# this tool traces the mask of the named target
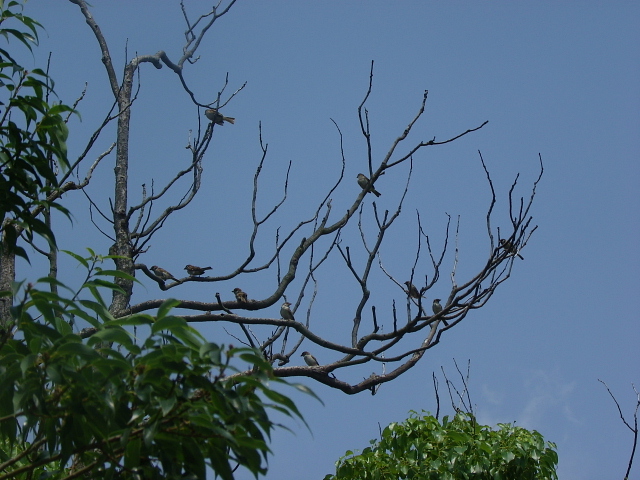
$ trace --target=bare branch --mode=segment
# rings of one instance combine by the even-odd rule
[[[621,408],[617,400],[605,382],[600,379],[597,380],[604,385],[616,405],[621,419],[623,423],[633,433],[633,442],[630,457],[624,479],[627,480],[629,477],[636,451],[638,439],[638,411],[640,407],[640,393],[632,383],[632,387],[636,395],[636,404],[633,416],[633,425],[632,427],[625,418]]]
[[[179,5],[186,25],[185,42],[177,61],[161,50],[152,55],[138,55],[127,62],[118,81],[104,37],[87,8],[86,0],[69,0],[78,5],[99,43],[115,101],[73,167],[86,157],[107,124],[117,119],[117,142],[90,167],[84,181],[89,181],[98,162],[115,148],[115,189],[110,215],[105,215],[88,195],[92,220],[94,209],[114,226],[112,249],[118,270],[132,274],[137,270],[156,283],[161,292],[192,282],[216,283],[261,271],[273,275],[260,299],[224,301],[220,292],[206,302],[190,300],[188,288],[173,290],[184,292],[177,307],[188,312],[180,317],[192,323],[223,323],[238,342],[259,348],[280,377],[305,376],[352,395],[365,390],[375,393],[381,385],[408,371],[453,328],[458,327],[470,312],[485,305],[503,282],[509,278],[517,257],[535,230],[530,211],[544,169],[540,158],[540,176],[534,181],[528,201],[517,199],[519,175],[508,190],[509,218],[495,218],[498,195],[483,156],[478,152],[492,194],[485,219],[490,248],[487,257],[467,279],[459,276],[463,269],[460,240],[462,233],[461,215],[457,215],[454,250],[449,248],[452,215],[448,214],[442,247],[435,247],[419,210],[416,214],[418,240],[409,271],[399,272],[383,264],[382,246],[389,241],[387,234],[401,214],[409,195],[414,164],[425,147],[450,143],[485,126],[486,122],[442,141],[414,141],[409,139],[426,110],[428,91],[424,91],[415,111],[391,142],[382,159],[373,159],[373,117],[367,107],[373,96],[373,61],[370,68],[368,87],[357,109],[357,118],[365,143],[369,183],[360,181],[351,198],[344,200],[341,189],[346,170],[345,139],[338,123],[330,118],[338,134],[341,163],[335,178],[305,216],[294,220],[288,225],[271,225],[288,206],[294,185],[289,183],[293,164],[283,165],[282,194],[263,210],[260,203],[269,146],[263,137],[262,123],[258,124],[259,156],[253,178],[250,214],[252,229],[245,239],[234,240],[234,247],[245,241],[247,250],[234,265],[216,276],[188,276],[178,280],[156,276],[140,259],[149,247],[151,238],[163,230],[170,215],[186,208],[200,191],[205,156],[212,144],[213,133],[220,123],[203,121],[202,108],[224,108],[247,85],[233,86],[227,72],[220,86],[205,93],[207,101],[197,100],[201,95],[190,87],[184,75],[184,66],[197,62],[197,50],[215,22],[235,4],[235,0],[220,0],[203,14],[190,20],[184,1]],[[141,85],[139,66],[148,62],[156,68],[168,67],[179,78],[183,90],[195,105],[198,126],[188,133],[189,161],[158,188],[153,180],[140,186],[140,199],[132,205],[128,198],[130,113]],[[345,281],[354,281],[358,294],[352,311],[342,311],[344,328],[328,338],[321,334],[317,302],[323,289],[323,269],[341,268],[344,261]],[[165,297],[133,303],[133,282],[118,282],[123,291],[115,293],[110,310],[117,317],[158,309]],[[450,293],[441,311],[423,306],[425,295],[439,280],[444,261],[452,260]],[[389,195],[399,195],[395,205],[388,206],[388,195],[379,200],[368,194],[381,175],[393,176],[395,167],[409,161],[405,185],[390,177]],[[305,341],[325,351],[318,359],[337,358],[333,362],[316,366],[287,366]],[[375,372],[353,385],[340,378],[347,368],[374,362]],[[270,317],[265,311],[284,298],[292,301],[297,320]],[[394,294],[386,305],[380,305],[376,291],[391,286]],[[458,369],[466,389],[458,393],[464,405],[473,409],[463,373]],[[379,271],[387,286],[373,284]],[[424,240],[429,257],[421,260]],[[502,233],[495,224],[508,224]]]

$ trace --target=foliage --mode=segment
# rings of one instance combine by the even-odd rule
[[[324,480],[371,479],[437,479],[442,480],[465,479],[520,479],[558,479],[555,470],[558,458],[553,442],[545,442],[540,433],[508,424],[498,424],[498,429],[494,430],[488,426],[479,425],[471,414],[458,413],[452,418],[445,416],[441,422],[431,415],[420,416],[413,411],[411,416],[403,424],[392,423],[384,429],[380,441],[371,441],[372,445],[359,454],[349,451],[336,464],[336,475],[327,475]]]
[[[95,266],[108,258],[93,255],[87,258],[76,257],[87,269],[87,279],[80,290],[71,299],[27,285],[23,290],[22,299],[13,309],[14,321],[12,330],[3,332],[0,348],[0,479],[29,478],[40,470],[59,479],[84,473],[93,478],[206,478],[206,467],[210,466],[222,479],[232,479],[233,463],[243,465],[255,475],[266,471],[263,461],[268,453],[267,440],[274,425],[266,414],[269,408],[290,415],[301,416],[290,399],[269,387],[269,382],[286,383],[273,377],[271,367],[257,351],[245,348],[224,347],[207,341],[182,319],[169,315],[175,301],[166,301],[155,318],[144,314],[115,319],[110,314],[98,289],[119,287],[103,279],[115,273]],[[98,331],[85,340],[72,328],[77,319],[83,319]],[[234,374],[233,360],[254,365],[250,375]],[[39,281],[67,288],[61,283],[47,277]],[[144,341],[137,341],[145,330],[150,333]],[[80,299],[88,291],[88,298]]]
[[[68,168],[66,140],[68,135],[68,130],[62,114],[73,110],[64,104],[50,104],[47,99],[53,91],[53,82],[42,69],[28,71],[18,64],[5,48],[0,48],[0,228],[5,237],[5,245],[27,259],[26,250],[16,245],[18,234],[24,232],[28,239],[32,239],[34,233],[44,237],[51,244],[55,243],[53,234],[44,221],[33,214],[33,209],[48,209],[53,206],[68,215],[66,209],[51,199],[52,194],[58,186],[56,171],[58,167]],[[31,52],[33,44],[37,44],[39,23],[21,13],[21,5],[13,0],[5,4],[0,0],[0,34],[8,41],[12,39],[18,40]],[[18,22],[19,28],[5,25]],[[13,228],[7,228],[10,223]]]

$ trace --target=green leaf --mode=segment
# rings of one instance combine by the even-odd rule
[[[153,324],[151,329],[152,333],[158,333],[164,330],[168,330],[171,331],[184,328],[188,325],[185,320],[177,317],[163,317],[165,318],[160,318]]]
[[[110,328],[105,328],[95,333],[89,340],[88,344],[92,346],[102,342],[109,343],[113,342],[128,347],[132,345],[132,336],[126,330],[115,327]]]
[[[66,250],[61,250],[62,252],[67,254],[72,257],[79,263],[85,267],[86,269],[90,269],[89,264],[84,258],[79,255],[78,255],[73,252]]]
[[[124,460],[125,468],[132,469],[140,465],[141,451],[142,443],[140,438],[134,438],[126,443],[125,455]]]
[[[136,280],[136,278],[128,273],[117,270],[100,270],[95,273],[97,275],[110,276],[124,279],[134,281]]]
[[[176,404],[176,400],[178,400],[174,397],[171,397],[167,398],[159,399],[159,404],[160,404],[163,416],[165,416],[169,414]]]
[[[170,310],[174,308],[180,304],[180,301],[173,299],[169,299],[165,300],[158,309],[158,311],[157,315],[158,319],[162,319],[166,316],[167,316],[170,311]]]
[[[152,316],[145,314],[135,314],[128,316],[110,320],[108,322],[105,326],[113,325],[116,326],[130,326],[151,325],[155,322]]]
[[[76,355],[81,357],[94,358],[98,356],[97,352],[92,348],[82,343],[79,343],[80,341],[79,337],[75,336],[67,336],[66,339],[70,340],[74,337],[78,339],[78,343],[75,341],[68,341],[60,346],[56,351],[57,354],[68,355]]]
[[[114,319],[106,306],[100,303],[88,300],[80,300],[79,303],[83,306],[95,312],[99,317],[107,320],[108,321]]]

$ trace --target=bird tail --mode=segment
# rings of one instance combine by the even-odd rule
[[[227,121],[229,123],[234,124],[235,122],[235,118],[229,117],[223,117],[223,121]]]
[[[371,192],[378,197],[381,196],[381,195],[382,194],[375,189],[373,188],[372,187]]]
[[[205,267],[201,270],[208,270],[212,269],[212,267]]]

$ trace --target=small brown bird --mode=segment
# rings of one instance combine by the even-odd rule
[[[307,351],[303,352],[302,352],[301,356],[303,356],[305,363],[309,366],[319,366],[319,364],[316,358],[311,354]]]
[[[364,189],[367,189],[367,192],[371,192],[372,193],[378,197],[381,195],[373,186],[374,185],[369,185],[370,183],[369,179],[363,174],[359,173],[357,177],[357,180],[360,187]]]
[[[241,303],[247,303],[248,299],[247,295],[244,291],[239,288],[234,288],[232,292],[233,292],[235,296],[237,301]]]
[[[282,318],[286,320],[296,321],[295,320],[293,314],[293,313],[290,309],[291,303],[289,302],[284,302],[281,307],[280,312]]]
[[[440,303],[440,299],[434,299],[432,306],[433,313],[436,315],[441,312],[443,308]],[[444,319],[442,320],[446,327],[447,325],[448,327],[448,322]]]
[[[520,259],[524,260],[523,256],[519,254],[515,247],[512,244],[509,240],[504,239],[500,239],[500,243],[503,248],[509,253],[515,255],[517,255]]]
[[[205,110],[205,116],[214,123],[219,125],[223,125],[225,121],[229,123],[234,124],[236,119],[231,117],[226,117],[219,113],[217,109],[213,108]]]
[[[173,275],[166,270],[160,267],[154,265],[154,266],[150,267],[150,270],[158,277],[163,280],[167,280],[171,279],[175,281],[178,281]]]
[[[405,281],[407,282],[404,282],[407,287],[407,292],[410,297],[417,299],[421,297],[423,297],[417,289],[410,281]]]
[[[184,267],[184,268],[190,276],[199,276],[204,274],[206,270],[209,270],[213,268],[211,267],[200,267],[189,264]]]

